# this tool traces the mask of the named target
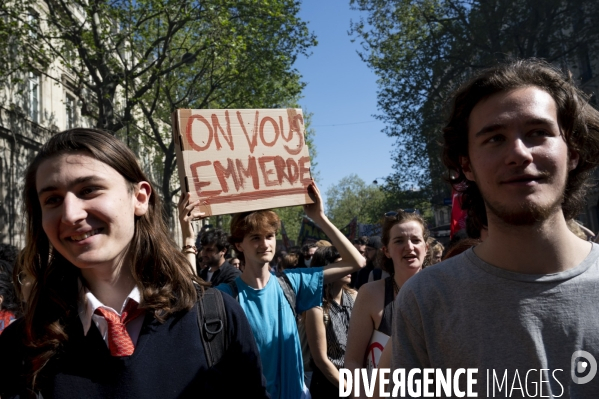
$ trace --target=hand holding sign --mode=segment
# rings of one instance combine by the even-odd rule
[[[307,188],[311,181],[310,160],[304,137],[304,120],[300,109],[256,109],[250,110],[177,110],[173,115],[173,131],[180,179],[183,193],[191,193],[190,201],[200,200],[199,208],[208,216],[271,208],[306,204],[312,202],[307,194]]]
[[[193,245],[195,242],[195,234],[193,230],[193,226],[192,221],[206,217],[205,213],[200,211],[199,208],[200,200],[190,201],[191,195],[187,192],[186,194],[182,194],[178,203],[178,207],[179,219],[182,231],[183,242],[187,245]]]
[[[323,201],[319,190],[313,179],[308,187],[308,194],[310,198],[314,203],[304,205],[304,211],[309,218],[315,221],[321,220],[325,217]]]

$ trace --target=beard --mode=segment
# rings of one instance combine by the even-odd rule
[[[203,263],[208,267],[214,268],[219,266],[220,260],[219,258],[210,257],[210,258],[205,259]]]
[[[483,192],[476,173],[472,170],[475,178],[474,182],[484,203],[488,218],[491,214],[507,225],[518,226],[533,226],[542,223],[557,212],[561,212],[568,180],[568,174],[560,178],[555,174],[548,171],[538,171],[535,173],[547,186],[549,192],[541,193],[541,197],[545,197],[546,202],[536,202],[532,199],[526,199],[515,204],[508,201],[502,201],[503,198],[496,199],[496,196]],[[523,170],[514,170],[512,173],[516,175],[523,173]],[[547,198],[547,196],[551,196],[554,198]],[[551,186],[555,187],[551,190]]]
[[[483,194],[484,201],[487,212],[495,216],[506,224],[516,226],[530,226],[541,223],[546,220],[552,215],[561,210],[564,197],[563,191],[561,195],[556,197],[553,202],[546,204],[539,204],[532,202],[523,202],[515,206],[508,206],[505,204],[486,199]]]

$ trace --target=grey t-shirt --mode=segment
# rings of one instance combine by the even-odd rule
[[[584,384],[574,383],[573,377],[587,379],[593,368],[593,360],[599,361],[599,245],[593,244],[591,252],[581,264],[567,271],[544,275],[528,275],[507,271],[488,264],[476,256],[472,249],[417,274],[404,285],[396,299],[392,338],[393,346],[392,369],[405,368],[407,373],[411,368],[450,368],[454,374],[457,369],[477,368],[475,390],[481,398],[501,397],[524,398],[532,397],[599,398],[599,374]],[[466,379],[463,374],[459,381],[460,390],[466,390]],[[593,359],[581,357],[573,353],[585,350]]]

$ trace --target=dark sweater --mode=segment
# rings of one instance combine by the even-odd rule
[[[83,336],[83,329],[78,315],[74,314],[69,320],[67,327],[69,339],[60,352],[43,369],[39,379],[41,392],[44,398],[125,398],[238,397],[268,397],[259,355],[251,329],[240,305],[225,293],[223,297],[227,314],[229,345],[227,352],[215,367],[208,369],[197,323],[196,309],[168,318],[162,325],[150,314],[146,316],[134,353],[129,357],[112,357],[94,322],[87,336]],[[18,396],[23,390],[22,366],[26,351],[21,342],[23,323],[19,320],[8,327],[0,337],[0,396],[4,399]]]
[[[371,271],[374,270],[374,266],[373,262],[369,261],[368,261],[366,266],[361,269],[357,272],[357,277],[355,282],[354,287],[357,291],[364,284],[368,282],[368,278],[370,274]]]
[[[209,282],[215,287],[222,283],[227,284],[232,281],[234,281],[237,277],[241,275],[241,271],[233,266],[229,263],[225,261],[214,273],[211,278]],[[207,279],[208,267],[207,267],[200,271],[200,277],[206,281],[208,281]]]

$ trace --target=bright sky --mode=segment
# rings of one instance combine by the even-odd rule
[[[349,0],[333,1],[302,0],[300,17],[308,23],[308,28],[317,36],[318,44],[309,58],[302,57],[296,62],[295,66],[303,76],[303,81],[307,83],[300,104],[305,111],[313,113],[312,125],[316,132],[315,143],[318,154],[316,160],[318,164],[316,169],[319,173],[319,187],[324,194],[329,187],[338,183],[341,178],[355,173],[368,184],[375,180],[389,175],[392,171],[391,151],[395,140],[386,136],[382,131],[384,124],[374,118],[373,114],[379,114],[376,101],[377,84],[375,75],[360,58],[356,51],[360,49],[359,42],[352,43],[349,34],[350,20],[358,20],[361,14],[357,11],[350,10]]]

